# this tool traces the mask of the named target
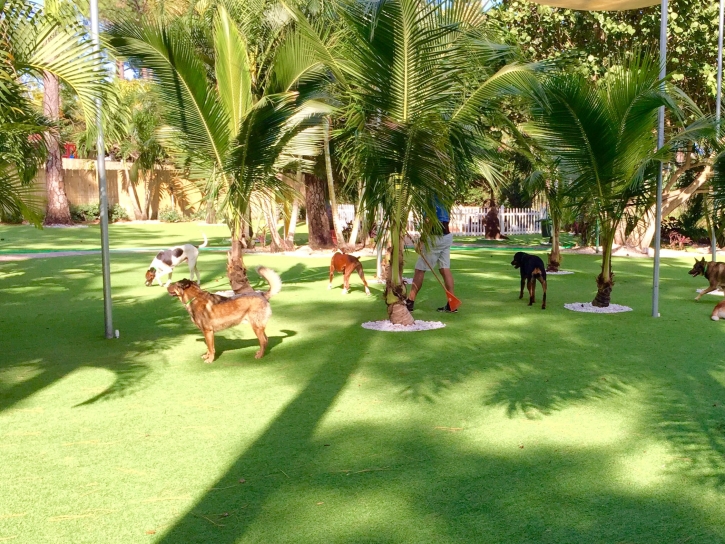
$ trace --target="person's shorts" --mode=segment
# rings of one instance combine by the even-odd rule
[[[429,247],[423,247],[425,258],[432,267],[440,269],[450,269],[450,250],[453,239],[452,233],[440,236],[431,236],[429,243]],[[420,255],[415,265],[415,269],[425,271],[429,270],[428,266]]]

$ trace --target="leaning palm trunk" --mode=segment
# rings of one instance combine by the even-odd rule
[[[270,248],[272,252],[277,252],[284,251],[285,247],[285,244],[277,229],[277,206],[274,194],[262,199],[262,208],[265,219],[270,232],[271,241]]]
[[[123,159],[123,165],[125,176],[126,190],[131,201],[135,220],[142,220],[146,219],[141,208],[140,202],[134,181],[131,175],[131,171],[128,167],[128,162]]]
[[[364,215],[364,208],[362,202],[362,198],[359,197],[354,218],[354,222],[350,236],[349,243],[350,247],[355,248],[357,245],[357,241],[361,223]],[[362,196],[363,189],[362,180],[358,184],[358,194]],[[363,244],[364,246],[364,239]]]
[[[291,205],[291,209],[289,213],[289,217],[287,221],[287,226],[283,242],[286,250],[289,251],[294,251],[294,239],[299,212],[299,203],[298,198],[294,197]]]

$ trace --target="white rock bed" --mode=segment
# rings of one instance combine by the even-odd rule
[[[723,291],[719,290],[714,290],[716,291],[713,291],[706,293],[707,295],[724,296],[725,296],[725,292],[724,294]],[[706,289],[697,289],[697,293],[701,293]]]
[[[607,307],[597,307],[592,305],[591,302],[585,303],[580,303],[571,303],[563,305],[565,308],[572,311],[588,313],[596,313],[609,314],[626,312],[634,310],[630,307],[616,304],[611,304]]]
[[[385,280],[376,279],[372,279],[367,283],[378,284],[386,284]],[[405,284],[412,284],[413,278],[403,277],[402,279]]]
[[[223,291],[218,291],[213,294],[219,295],[225,297],[231,297],[235,294],[233,290],[221,290]]]
[[[560,270],[556,272],[546,272],[547,276],[550,275],[565,275],[574,274],[574,271]]]
[[[392,324],[389,320],[383,320],[379,321],[373,321],[362,323],[361,327],[371,330],[386,332],[412,332],[438,329],[445,327],[444,323],[436,321],[429,321],[415,320],[414,324],[409,326],[399,325]]]

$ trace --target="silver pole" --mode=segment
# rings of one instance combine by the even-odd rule
[[[104,307],[105,337],[109,339],[114,337],[112,318],[112,305],[110,275],[110,260],[108,226],[108,208],[107,181],[105,165],[105,148],[102,124],[102,104],[100,96],[96,101],[96,121],[98,134],[97,139],[97,168],[99,184],[99,200],[101,231],[102,257],[102,268]],[[90,0],[91,32],[94,49],[100,55],[98,11],[98,0]]]
[[[718,44],[717,90],[716,93],[716,134],[719,139],[720,133],[721,108],[722,92],[722,67],[723,45],[723,27],[725,8],[725,0],[720,0]],[[711,248],[712,260],[714,263],[717,259],[717,250],[715,226],[715,221],[716,217],[715,208],[713,205],[713,215],[711,229]]]
[[[658,306],[660,273],[659,275],[660,259],[661,233],[662,205],[662,196],[663,166],[658,169],[657,179],[656,218],[654,267],[653,276],[653,284],[652,317],[660,317]],[[664,79],[666,75],[667,37],[668,0],[662,0],[661,5],[660,52],[660,78],[663,82],[662,84],[664,89]],[[664,143],[665,115],[665,110],[662,106],[658,113],[658,149],[663,147]]]

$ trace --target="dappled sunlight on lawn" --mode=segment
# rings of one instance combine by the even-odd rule
[[[725,330],[708,319],[714,302],[696,304],[687,261],[674,260],[663,271],[662,319],[649,318],[650,278],[634,261],[621,261],[613,300],[636,308],[624,316],[592,316],[565,311],[563,303],[593,298],[598,258],[566,254],[564,267],[578,273],[550,279],[546,311],[518,299],[519,280],[508,253],[466,251],[454,256],[455,293],[464,301],[457,315],[437,313],[442,291],[429,274],[416,304],[415,318],[445,321],[446,328],[422,333],[396,334],[363,330],[361,322],[386,318],[380,295],[366,298],[353,278],[351,294],[341,296],[338,277],[329,292],[326,260],[260,254],[244,258],[249,270],[262,263],[281,273],[283,292],[272,299],[268,355],[255,361],[257,341],[247,324],[216,334],[218,360],[204,365],[202,336],[181,304],[160,288],[142,285],[148,255],[113,256],[114,327],[122,333],[118,340],[104,340],[99,257],[91,256],[0,263],[0,447],[4,469],[0,484],[0,507],[0,538],[27,534],[30,542],[138,542],[235,544],[245,542],[622,542],[723,542],[725,452],[725,359],[720,350]],[[203,285],[211,290],[225,289],[225,255],[209,253],[199,259]],[[375,259],[364,259],[366,275],[373,275]],[[253,285],[266,288],[251,271]]]

